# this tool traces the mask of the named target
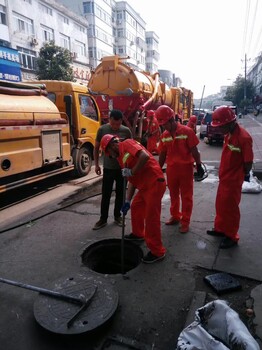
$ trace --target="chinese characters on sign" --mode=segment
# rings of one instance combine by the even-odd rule
[[[82,81],[84,81],[88,82],[90,80],[91,76],[90,68],[84,68],[84,70],[81,66],[81,68],[79,67],[75,67],[74,65],[73,70],[74,78],[79,79]]]
[[[20,66],[19,55],[18,51],[7,47],[1,47],[0,45],[0,80],[13,81],[17,82],[21,81],[21,71]]]

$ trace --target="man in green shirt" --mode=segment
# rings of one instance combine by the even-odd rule
[[[109,210],[110,200],[112,194],[114,181],[115,183],[115,193],[114,216],[114,221],[117,225],[122,226],[121,208],[123,204],[123,193],[124,179],[121,172],[121,169],[117,160],[104,154],[103,165],[102,195],[100,214],[100,220],[94,225],[93,230],[97,230],[107,225],[108,214]],[[132,138],[131,132],[129,128],[122,125],[123,115],[121,111],[115,109],[110,112],[109,123],[102,125],[97,132],[94,151],[95,171],[97,175],[101,175],[102,173],[99,163],[99,150],[102,137],[107,134],[111,134],[117,136],[121,140]]]

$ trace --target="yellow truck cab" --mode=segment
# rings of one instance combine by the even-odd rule
[[[45,85],[47,92],[47,97],[56,105],[60,112],[66,113],[69,118],[71,141],[71,152],[76,174],[78,176],[84,176],[88,174],[91,168],[96,135],[97,131],[101,124],[100,119],[100,112],[95,100],[89,92],[87,86],[77,83],[65,81],[42,80],[35,82]]]

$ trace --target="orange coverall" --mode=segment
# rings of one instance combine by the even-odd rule
[[[252,139],[248,132],[237,124],[232,135],[228,133],[225,137],[219,171],[219,183],[216,198],[216,215],[214,225],[214,229],[219,232],[222,232],[233,241],[239,241],[239,236],[238,232],[240,221],[240,213],[239,206],[241,198],[241,192],[245,174],[244,171],[244,163],[254,162],[253,161]]]
[[[131,216],[132,232],[139,237],[144,237],[147,246],[153,255],[158,256],[162,256],[166,250],[162,244],[161,233],[161,224],[160,220],[161,210],[161,201],[166,189],[166,184],[162,170],[158,163],[150,153],[140,144],[134,140],[128,139],[119,143],[119,150],[120,154],[117,159],[121,168],[131,168],[137,163],[137,153],[143,149],[148,153],[150,157],[143,167],[135,175],[128,177],[128,181],[138,190],[133,199],[131,205]]]
[[[159,129],[159,125],[156,117],[153,116],[151,121],[149,116],[149,120],[147,132],[148,136],[147,143],[147,150],[151,153],[158,153],[157,147],[157,143],[159,140],[160,133]]]
[[[174,138],[172,136],[169,131],[164,131],[160,137],[159,152],[163,151],[167,151],[166,162],[167,166],[166,171],[167,179],[167,183],[170,193],[171,202],[170,211],[171,217],[181,222],[181,224],[189,225],[193,207],[193,185],[194,159],[191,153],[192,148],[198,145],[199,141],[193,130],[177,122],[177,127]],[[181,198],[181,211],[180,208],[180,196]]]

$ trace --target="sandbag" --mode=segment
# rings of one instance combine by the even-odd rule
[[[195,314],[195,321],[192,323],[181,332],[178,339],[176,350],[224,350],[228,349],[255,350],[260,350],[259,346],[237,314],[234,310],[230,308],[227,302],[223,300],[215,300],[198,309]]]
[[[257,177],[254,176],[252,171],[250,171],[250,180],[249,182],[245,181],[243,182],[242,187],[242,193],[260,193],[262,191],[262,187]]]

